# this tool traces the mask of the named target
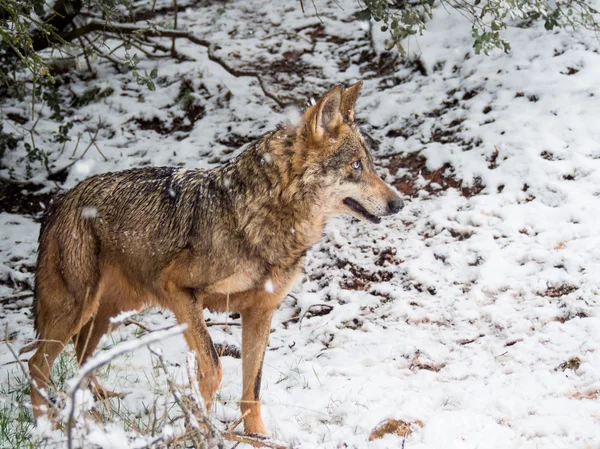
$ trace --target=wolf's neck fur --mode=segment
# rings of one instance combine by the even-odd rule
[[[212,171],[216,181],[224,187],[236,218],[238,231],[255,247],[267,249],[267,259],[280,260],[283,255],[295,260],[309,248],[320,240],[325,223],[325,217],[319,213],[316,192],[317,186],[309,186],[302,180],[302,173],[295,173],[293,167],[294,147],[298,129],[289,127],[280,129],[266,134],[232,161]]]

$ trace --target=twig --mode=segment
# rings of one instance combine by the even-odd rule
[[[95,43],[84,34],[81,35],[96,52],[98,56],[106,59],[113,63],[116,67],[118,69],[123,63],[109,54],[104,53],[101,49],[96,46]]]
[[[198,369],[197,360],[195,352],[191,351],[187,353],[186,364],[188,376],[190,382],[191,394],[197,412],[208,427],[210,434],[210,440],[216,440],[222,447],[223,443],[220,433],[212,423],[209,418],[207,410],[199,388],[199,382],[197,377]]]
[[[178,11],[177,0],[173,0],[174,16],[174,25],[173,27],[175,31],[177,29]],[[176,37],[173,37],[172,41],[171,54],[174,58],[177,54],[176,49]]]
[[[227,428],[226,432],[233,432],[239,425],[243,420],[250,412],[250,409],[248,409],[237,419]]]
[[[99,132],[99,127],[98,127],[95,134],[92,138],[90,142],[82,154],[78,158],[77,160],[79,160],[83,158],[92,145],[96,137]],[[73,157],[75,156],[75,152],[77,148],[78,147],[76,147],[71,157]],[[90,134],[91,137],[91,133],[87,133]]]
[[[96,142],[96,137],[98,133],[97,131],[94,137],[93,144],[96,148],[96,149],[100,155],[104,158],[105,161],[108,161],[108,159],[102,152]],[[91,133],[88,134],[91,136]]]
[[[0,298],[0,304],[6,304],[12,301],[16,300],[25,299],[30,297],[34,297],[32,293],[21,293],[16,295]]]
[[[315,2],[315,0],[311,0],[314,8],[317,19],[323,24],[324,24],[324,22],[320,16],[316,5]]]
[[[273,449],[290,449],[290,447],[278,443],[267,439],[263,439],[260,437],[246,435],[242,435],[230,432],[226,432],[221,435],[224,440],[242,443],[244,443],[254,447],[261,447]]]
[[[21,348],[20,352],[19,350],[19,355],[29,352],[35,349],[39,346],[40,342],[39,340],[33,340],[32,342]]]
[[[0,344],[8,344],[13,343],[26,342],[30,343],[34,341],[33,339],[13,339],[9,340],[2,340],[1,339]]]
[[[143,45],[152,47],[155,51],[158,50],[167,53],[170,51],[169,47],[162,45],[143,36],[138,38],[136,35],[136,38],[135,38],[140,45]],[[182,59],[182,55],[177,55],[177,58]]]
[[[81,36],[78,36],[78,40],[80,44],[83,51],[84,59],[85,57],[86,64],[90,73],[93,74],[94,72],[90,63],[86,49]]]
[[[78,360],[78,364],[81,365],[85,356],[89,343],[89,341],[91,337],[94,330],[95,322],[95,315],[90,322],[90,327],[87,332],[87,336],[85,338],[85,343],[83,349],[81,350],[81,354]],[[74,346],[77,347],[79,346],[79,340],[81,337],[81,331],[77,333],[77,337],[75,343],[74,341]]]
[[[198,447],[204,438],[200,431],[199,424],[191,412],[186,406],[183,400],[180,392],[175,386],[169,375],[169,373],[164,359],[160,353],[149,348],[150,352],[155,355],[158,359],[162,369],[165,373],[166,379],[172,394],[176,402],[182,410],[187,427],[192,431],[188,434],[194,443],[194,447]],[[196,440],[199,436],[200,441]]]
[[[312,308],[317,307],[322,307],[329,310],[328,314],[333,308],[333,306],[326,304],[312,304],[312,305],[307,308],[307,309],[301,317],[299,321],[299,328],[301,328],[302,322],[302,321],[306,315]]]
[[[151,332],[151,329],[139,322],[131,319],[126,319],[124,322],[124,324],[132,324],[137,326],[147,332]]]
[[[289,293],[288,293],[287,297],[288,296],[295,300],[296,301],[296,305],[299,301],[298,297],[293,294]]]
[[[199,386],[199,382],[197,378],[197,362],[196,355],[194,351],[189,351],[186,358],[186,365],[191,391],[191,395],[198,408],[201,410],[205,410],[205,406],[204,401],[200,393]]]
[[[218,447],[224,447],[219,433],[209,420],[203,400],[200,394],[196,374],[196,358],[193,352],[188,353],[187,364],[188,374],[190,381],[193,410],[190,410],[182,396],[181,392],[175,386],[169,374],[167,366],[161,353],[149,347],[150,352],[156,356],[162,369],[166,376],[167,383],[176,402],[182,410],[189,432],[185,434],[186,439],[191,439],[195,448],[206,447],[206,442],[213,442],[216,440]],[[201,428],[203,426],[207,429],[203,432]],[[182,441],[180,436],[177,440]]]
[[[206,326],[208,327],[213,326],[241,326],[241,324],[240,323],[236,323],[218,322],[206,322]]]
[[[143,53],[150,59],[154,59],[169,58],[174,56],[170,55],[171,54],[159,55],[150,52],[143,47],[146,46],[152,48],[155,52],[159,50],[169,54],[170,49],[164,46],[157,44],[154,42],[147,40],[142,41],[141,39],[137,39],[133,36],[126,36],[130,39],[125,39],[124,37],[119,35],[114,35],[118,37],[116,37],[110,36],[116,39],[122,39],[128,44],[129,44]],[[176,55],[174,57],[178,58],[178,60],[183,60],[187,58]]]
[[[11,361],[1,364],[0,366],[6,366],[15,364],[20,363],[26,362],[28,360],[22,360],[19,359]],[[2,342],[5,343],[10,343],[8,342]]]

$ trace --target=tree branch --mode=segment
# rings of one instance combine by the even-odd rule
[[[95,19],[82,26],[73,30],[59,35],[63,40],[70,41],[94,32],[108,32],[122,34],[131,34],[141,37],[172,38],[179,38],[186,39],[195,44],[207,48],[207,54],[209,60],[218,64],[234,77],[252,77],[256,78],[265,96],[273,100],[282,109],[295,103],[293,102],[286,102],[276,95],[271,93],[265,88],[263,80],[258,72],[238,69],[231,66],[217,55],[215,55],[215,51],[219,48],[214,44],[206,40],[184,31],[160,28],[143,28],[134,24],[111,23]],[[36,52],[51,45],[49,42],[45,42],[43,47],[35,48]]]

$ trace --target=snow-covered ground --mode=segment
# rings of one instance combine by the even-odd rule
[[[592,34],[545,31],[542,26],[508,29],[506,36],[514,48],[512,54],[473,55],[469,25],[458,15],[438,10],[425,35],[409,43],[410,61],[385,68],[391,56],[380,53],[385,35],[373,27],[374,54],[368,28],[349,20],[357,5],[351,2],[318,6],[323,24],[308,7],[305,15],[290,1],[254,2],[185,8],[179,17],[180,28],[220,44],[216,54],[237,68],[264,73],[264,88],[283,99],[317,96],[335,84],[366,80],[356,113],[365,130],[380,144],[374,154],[381,171],[405,196],[407,206],[400,215],[373,225],[341,217],[330,221],[324,240],[309,253],[304,276],[275,315],[263,376],[262,400],[265,423],[273,437],[296,448],[400,448],[403,438],[393,435],[369,442],[369,434],[377,424],[389,417],[424,424],[403,442],[408,449],[493,448],[600,448],[600,158],[599,43]],[[93,146],[71,169],[63,187],[69,187],[91,174],[149,164],[212,167],[238,153],[240,147],[296,112],[282,109],[264,95],[255,77],[235,77],[206,57],[206,49],[180,39],[177,49],[194,60],[185,62],[142,60],[143,69],[158,68],[157,92],[148,92],[107,65],[97,64],[98,78],[70,86],[79,95],[92,86],[115,89],[110,96],[78,109],[73,131],[83,133],[75,157],[83,152],[101,121],[97,142],[107,161]],[[38,229],[32,217],[0,213],[0,299],[18,295],[20,299],[0,302],[0,326],[19,349],[33,334],[27,289],[31,288]],[[162,376],[154,369],[147,349],[117,360],[101,375],[104,385],[127,395],[121,402],[130,415],[141,415],[157,396],[172,401]],[[241,360],[223,357],[224,376],[212,420],[221,430],[240,415],[236,403],[241,394]],[[60,146],[51,135],[58,125],[47,117],[38,123],[39,143],[52,152],[57,169],[72,162],[74,140],[58,158]],[[185,379],[186,344],[181,336],[161,344],[167,360]],[[211,326],[214,343],[240,344],[239,326]],[[152,330],[175,323],[170,313],[150,311],[135,318]],[[4,383],[19,371],[6,345],[0,345],[0,375]],[[125,325],[102,341],[103,349],[136,336],[139,328]],[[104,447],[124,447],[123,425],[116,417],[111,439],[97,437],[94,441]],[[179,99],[186,90],[201,111],[192,128]],[[37,170],[36,181],[46,183],[43,169]],[[213,321],[224,321],[224,315],[205,314]],[[20,104],[3,112],[23,112]]]

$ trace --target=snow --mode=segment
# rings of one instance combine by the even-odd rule
[[[542,26],[507,29],[512,55],[474,56],[469,25],[439,8],[424,35],[406,44],[412,58],[419,56],[428,75],[422,75],[409,63],[380,76],[359,62],[360,51],[369,48],[365,24],[345,22],[357,8],[352,2],[319,6],[325,34],[341,38],[332,43],[325,38],[311,44],[310,27],[322,26],[308,5],[306,16],[287,2],[249,2],[228,6],[186,7],[179,16],[180,27],[219,43],[218,56],[260,69],[280,60],[281,53],[301,54],[302,71],[265,75],[266,89],[281,96],[316,97],[332,85],[366,79],[356,110],[362,127],[381,143],[373,158],[388,182],[414,175],[421,190],[411,197],[404,195],[406,209],[376,225],[342,217],[331,219],[322,241],[307,254],[305,274],[275,314],[263,371],[262,406],[264,422],[272,436],[297,448],[399,448],[403,438],[391,435],[368,442],[370,431],[385,418],[424,422],[405,442],[406,449],[545,448],[600,449],[600,307],[598,303],[600,262],[600,132],[599,43],[591,33],[546,32]],[[235,78],[206,58],[206,50],[178,40],[178,49],[196,60],[170,64],[142,59],[142,70],[156,68],[167,81],[150,94],[106,65],[98,65],[98,86],[115,88],[115,94],[81,109],[73,130],[82,134],[78,155],[89,145],[91,136],[83,130],[101,121],[105,128],[98,143],[107,161],[93,147],[72,167],[66,188],[93,174],[148,164],[211,168],[239,153],[234,134],[250,141],[282,121],[298,119],[296,110],[278,111],[252,77]],[[31,291],[39,224],[29,217],[4,213],[0,215],[0,298]],[[142,350],[116,360],[99,377],[105,387],[126,394],[120,404],[133,415],[156,400],[167,410],[172,402],[164,376],[153,369],[149,352]],[[207,109],[188,134],[163,134],[135,127],[135,119],[158,117],[168,124],[185,114],[174,101],[184,76],[196,86],[195,98]],[[222,430],[239,416],[241,360],[223,356],[223,379],[212,414],[215,425]],[[459,190],[432,184],[405,164],[393,175],[390,156],[417,154],[426,157],[426,168],[433,173],[449,163],[463,187],[483,185],[481,193],[466,197]],[[33,336],[30,297],[0,303],[0,325],[18,348]],[[93,430],[89,439],[102,447],[134,447],[144,437],[111,425]],[[187,347],[182,336],[158,344],[178,380],[184,385]],[[213,341],[241,346],[240,326],[210,326]],[[150,329],[161,329],[175,323],[170,313],[152,310],[135,317]],[[130,324],[103,338],[100,351],[110,349],[120,341],[133,341],[138,329]],[[39,140],[50,149],[59,148],[50,135],[56,125],[46,118],[38,123]],[[0,345],[0,378],[19,372],[4,344]],[[58,168],[70,164],[71,144],[53,164]],[[381,50],[386,35],[373,26],[375,46]],[[576,357],[580,366],[561,370],[560,365]],[[205,317],[214,322],[226,321],[223,315],[206,312]],[[179,426],[163,426],[162,435],[178,433]],[[276,32],[299,37],[284,40]],[[73,85],[81,94],[88,84]],[[452,131],[441,140],[439,131]]]
[[[275,291],[273,282],[271,279],[267,279],[264,284],[264,290],[268,293],[274,293],[274,291]]]
[[[98,212],[98,211],[96,207],[87,206],[82,208],[81,213],[81,217],[88,220],[92,220],[96,218],[97,218]]]
[[[115,316],[110,318],[110,323],[114,325],[115,324],[121,324],[125,322],[132,317],[138,313],[138,311],[134,310],[129,310],[131,311],[127,311],[121,312]]]

